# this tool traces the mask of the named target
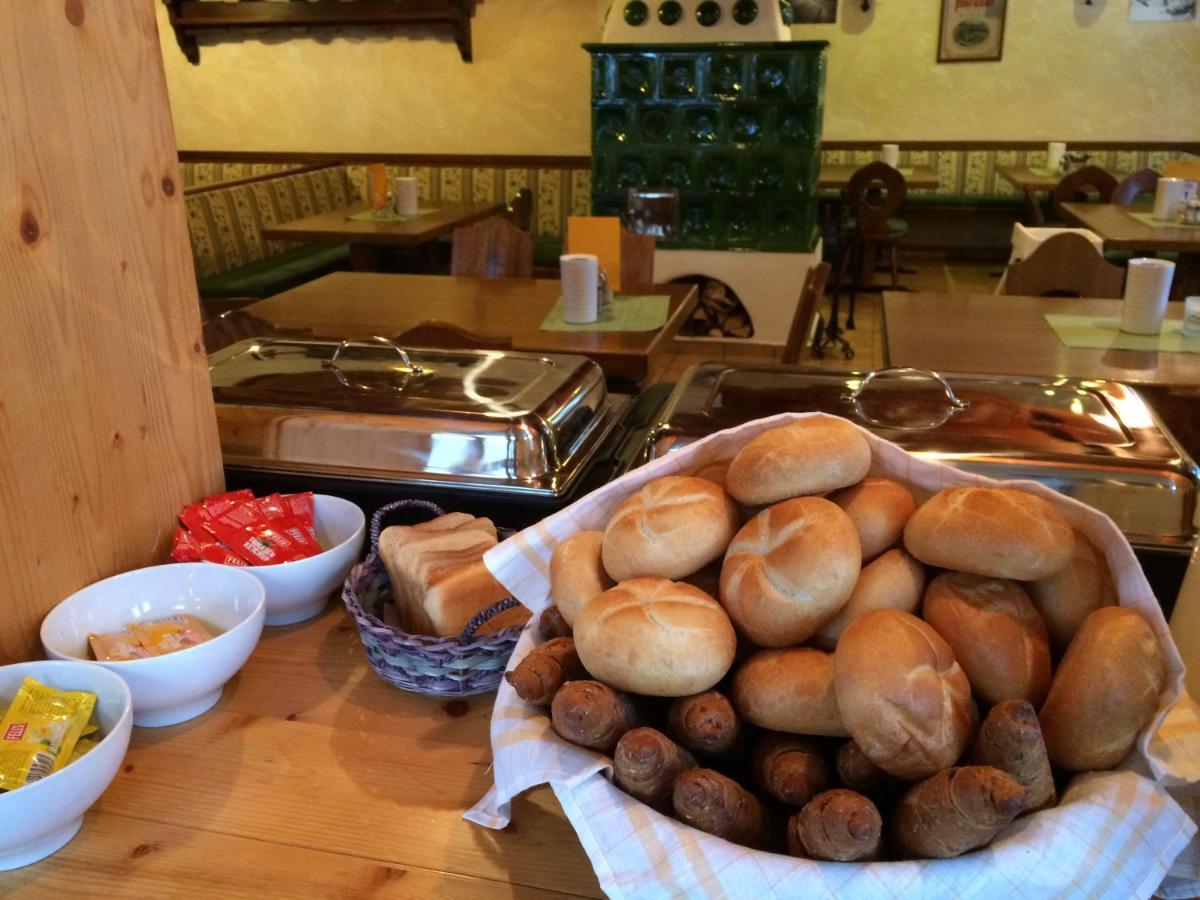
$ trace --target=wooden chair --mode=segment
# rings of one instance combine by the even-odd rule
[[[533,252],[532,236],[501,216],[495,216],[472,225],[454,229],[451,259],[451,275],[487,278],[530,278],[532,274]]]
[[[1133,204],[1139,195],[1144,194],[1155,195],[1157,183],[1160,177],[1159,173],[1154,169],[1146,168],[1133,173],[1118,183],[1111,196],[1110,202],[1125,205]]]
[[[817,307],[824,292],[831,269],[829,263],[820,263],[810,269],[806,276],[798,304],[790,328],[786,345],[781,358],[783,364],[793,365],[800,362],[812,331],[812,326]]]
[[[1064,176],[1053,189],[1050,196],[1051,206],[1054,215],[1059,221],[1064,221],[1066,217],[1062,208],[1063,203],[1085,201],[1089,192],[1097,193],[1100,203],[1109,203],[1117,186],[1116,178],[1098,166],[1085,166]]]
[[[439,320],[425,320],[394,336],[391,341],[403,347],[423,347],[451,349],[512,350],[512,337],[487,337],[475,334],[455,324]]]
[[[533,206],[533,196],[531,190],[527,188],[520,188],[509,202],[506,214],[507,218],[517,227],[526,232],[531,232],[532,228]]]
[[[1026,259],[1009,265],[1006,272],[1004,293],[1008,295],[1119,298],[1123,296],[1125,270],[1106,261],[1086,238],[1076,234],[1066,233],[1045,241]]]
[[[880,248],[890,252],[891,289],[899,289],[898,243],[907,233],[907,223],[893,217],[903,204],[907,193],[906,181],[898,170],[882,162],[875,162],[862,167],[852,175],[845,189],[845,208],[850,217],[843,230],[843,244],[835,290],[835,301],[839,298],[846,274],[853,260],[857,260],[856,277],[852,283],[846,327],[853,330],[856,296],[862,275],[873,274],[876,254]]]
[[[621,236],[621,279],[623,290],[635,285],[646,286],[654,283],[654,266],[656,246],[656,238],[650,235],[638,235],[622,227]]]

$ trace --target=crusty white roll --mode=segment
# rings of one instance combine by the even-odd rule
[[[955,764],[971,739],[974,726],[970,684],[945,641],[927,624],[914,616],[897,610],[883,609],[867,613],[850,624],[838,644],[834,657],[834,683],[839,710],[846,728],[867,757],[885,772],[909,780],[920,780]]]
[[[726,613],[715,600],[691,585],[654,578],[628,580],[586,602],[573,627],[576,650],[583,665],[593,677],[617,689],[650,696],[677,697],[708,691],[730,670],[736,648],[736,635]]]
[[[731,699],[740,716],[754,725],[775,731],[798,734],[842,737],[848,735],[839,712],[833,686],[833,655],[809,647],[758,651],[738,667],[734,674]]]
[[[867,478],[858,484],[833,493],[827,498],[847,512],[858,531],[864,560],[871,560],[897,544],[901,539],[905,525],[917,506],[912,493],[906,486],[890,480],[879,478]]]
[[[582,531],[569,536],[556,547],[550,560],[550,598],[557,606],[568,624],[573,626],[579,612],[586,601],[614,586],[614,581],[609,577],[602,564],[601,555],[604,531]]]
[[[849,600],[839,613],[814,636],[814,644],[832,651],[850,622],[875,609],[891,608],[915,614],[920,606],[925,586],[924,567],[903,550],[896,548],[885,552],[862,569]]]
[[[1051,681],[1051,661],[1046,626],[1023,588],[1016,582],[961,573],[942,573],[934,578],[925,592],[922,612],[924,620],[947,642],[979,698],[990,706],[1006,700],[1025,700],[1038,707],[1045,698]]]
[[[1028,583],[1029,596],[1045,621],[1052,647],[1060,651],[1066,648],[1079,627],[1089,614],[1098,608],[1115,604],[1115,590],[1105,558],[1088,538],[1075,531],[1072,556],[1068,565],[1059,572],[1039,581]]]
[[[845,420],[823,415],[761,433],[742,448],[732,460],[726,475],[726,488],[738,502],[748,506],[760,506],[799,496],[822,494],[857,483],[867,474],[871,461],[870,446],[863,434]]]
[[[1051,764],[1070,773],[1110,769],[1120,764],[1132,749],[1140,731],[1154,718],[1166,679],[1160,648],[1153,630],[1139,612],[1115,605],[1093,611],[1080,627],[1059,666],[1040,716],[1043,734]]]
[[[642,577],[683,578],[693,574],[722,555],[740,524],[738,507],[720,486],[708,480],[694,477],[667,476],[650,482],[620,505],[608,523],[602,543],[603,566],[614,581],[619,582]]]
[[[1023,581],[1043,579],[1063,569],[1070,561],[1073,543],[1072,527],[1053,504],[1032,494],[1008,488],[959,487],[942,490],[915,511],[905,526],[904,543],[909,553],[926,564],[966,573]]]
[[[724,488],[726,481],[726,476],[730,461],[731,460],[726,459],[710,462],[702,466],[692,473],[693,477],[703,478],[712,482]]]
[[[849,599],[861,569],[861,554],[857,533],[847,514],[827,499],[803,496],[774,505],[759,513],[738,532],[729,546],[721,573],[720,599],[739,631],[753,642],[762,647],[784,647],[803,643],[836,615]]]

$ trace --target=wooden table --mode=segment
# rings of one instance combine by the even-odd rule
[[[1045,218],[1042,207],[1040,194],[1049,194],[1057,185],[1062,176],[1060,173],[1050,173],[1045,170],[1038,170],[1025,166],[998,166],[997,173],[1021,191],[1026,202],[1026,216],[1029,224],[1040,227],[1045,225]]]
[[[489,831],[460,818],[491,786],[489,724],[494,694],[450,700],[406,693],[384,683],[369,668],[355,626],[338,602],[322,616],[301,625],[267,629],[257,650],[214,709],[190,722],[163,729],[135,729],[123,770],[86,818],[80,834],[55,856],[29,867],[0,875],[0,896],[14,898],[84,897],[399,897],[602,896],[588,860],[549,788],[537,788],[514,802],[514,823],[507,831]]]
[[[825,163],[821,169],[818,185],[820,188],[841,190],[845,188],[853,174],[863,167],[859,165],[847,164],[830,165]],[[938,174],[931,166],[922,165],[911,167],[903,167],[899,170],[904,174],[907,187],[911,189],[937,189],[941,183]]]
[[[440,236],[450,233],[457,227],[468,225],[504,211],[506,207],[502,202],[475,201],[460,203],[445,203],[424,215],[401,221],[361,221],[350,219],[349,215],[366,211],[368,207],[361,204],[350,208],[331,211],[263,228],[261,233],[265,239],[274,240],[350,243],[351,265],[358,271],[372,271],[378,268],[378,252],[381,247],[413,248],[429,245]]]
[[[373,335],[394,336],[421,322],[432,319],[449,322],[482,337],[511,337],[514,351],[581,354],[596,360],[610,379],[639,382],[648,376],[653,364],[698,303],[698,289],[689,283],[628,287],[623,293],[668,295],[669,309],[666,325],[656,332],[541,332],[540,325],[562,293],[558,280],[488,279],[460,277],[336,272],[246,307],[243,312],[271,326],[289,329],[310,329],[317,337],[338,339]]]
[[[1172,300],[1178,300],[1188,296],[1200,294],[1200,228],[1179,226],[1156,227],[1134,218],[1130,213],[1135,212],[1147,213],[1151,211],[1149,206],[1126,206],[1114,204],[1086,203],[1065,203],[1063,208],[1068,220],[1094,232],[1102,238],[1106,249],[1125,250],[1152,254],[1156,252],[1177,252],[1179,256],[1172,286]]]

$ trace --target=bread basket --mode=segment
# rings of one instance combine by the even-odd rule
[[[520,604],[511,598],[499,601],[476,615],[458,637],[441,637],[408,633],[383,621],[386,605],[392,602],[390,581],[378,552],[379,537],[388,519],[416,522],[430,520],[446,513],[434,503],[417,500],[401,500],[379,508],[372,517],[370,525],[370,554],[352,569],[343,587],[342,597],[347,609],[355,619],[370,665],[382,679],[401,689],[439,696],[465,696],[489,692],[497,688],[521,632],[519,625],[481,636],[475,634],[482,625],[496,615]]]

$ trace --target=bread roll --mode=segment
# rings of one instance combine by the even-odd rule
[[[791,817],[788,826],[788,850],[791,855],[831,861],[850,862],[874,859],[879,853],[882,831],[882,819],[876,805],[868,798],[851,790],[835,789],[816,795],[802,810]]]
[[[582,531],[569,536],[556,547],[550,560],[550,597],[558,607],[567,624],[573,626],[579,612],[588,600],[614,586],[614,582],[608,576],[601,562],[601,549],[605,532],[597,531]]]
[[[726,475],[731,460],[726,459],[707,463],[691,474],[696,477],[711,481],[725,489]]]
[[[925,585],[924,567],[903,550],[897,548],[887,551],[863,568],[847,603],[838,614],[817,633],[813,642],[829,651],[835,648],[838,640],[850,622],[874,609],[891,608],[915,614],[920,605]]]
[[[668,729],[672,736],[691,751],[711,757],[724,757],[735,751],[741,741],[743,732],[741,722],[728,698],[718,691],[710,690],[702,693],[678,698],[670,706],[667,716]]]
[[[834,681],[837,703],[845,726],[866,756],[884,771],[910,781],[925,778],[956,763],[969,741],[973,727],[970,684],[945,641],[926,623],[909,614],[895,610],[874,610],[851,623],[843,634],[834,656]]]
[[[905,548],[921,562],[941,568],[991,577],[1025,581],[1045,578],[1063,569],[1070,561],[1073,543],[1072,528],[1053,504],[1035,495],[1007,488],[964,487],[943,490],[919,507],[906,524],[904,538]]]
[[[1068,772],[1111,769],[1120,763],[1133,748],[1137,735],[1153,719],[1166,678],[1159,645],[1152,628],[1136,610],[1120,607],[1105,607],[1090,613],[1073,639],[1057,671],[1040,717],[1050,763]]]
[[[802,807],[816,795],[829,787],[832,774],[830,764],[816,739],[779,734],[765,734],[756,744],[752,752],[750,768],[756,783],[766,795],[789,806]]]
[[[720,486],[703,478],[668,476],[650,482],[620,505],[609,522],[602,543],[603,566],[616,582],[643,577],[681,579],[697,572],[709,563],[721,557],[740,524],[740,515],[736,505]]]
[[[736,670],[733,680],[731,698],[739,715],[751,723],[770,730],[795,734],[837,736],[848,735],[835,696],[833,680],[833,655],[809,647],[761,651],[752,656]]]
[[[971,757],[973,764],[994,767],[1009,774],[1024,787],[1027,793],[1027,808],[1032,811],[1054,806],[1057,798],[1055,784],[1036,710],[1030,703],[1022,700],[1009,700],[993,706],[981,727]]]
[[[1022,587],[1015,582],[960,573],[942,573],[932,580],[924,596],[923,617],[947,642],[978,696],[990,706],[1010,699],[1026,700],[1038,707],[1045,698],[1051,680],[1051,659],[1045,624]]]
[[[505,673],[505,679],[523,701],[546,707],[567,681],[586,679],[587,674],[580,662],[572,639],[566,636],[549,640],[534,648],[511,670]]]
[[[857,483],[867,474],[871,463],[870,445],[862,432],[844,420],[827,415],[798,421],[789,425],[763,432],[746,444],[732,460],[726,474],[726,488],[738,502],[748,506],[761,506],[794,497],[825,493]]]
[[[611,755],[623,734],[638,726],[638,711],[629,697],[600,682],[592,680],[566,681],[555,694],[551,703],[551,725],[555,732],[567,741]]]
[[[727,614],[716,601],[693,586],[663,579],[645,578],[625,582],[588,601],[575,622],[574,637],[579,657],[593,677],[622,690],[650,696],[677,697],[706,691],[720,681],[732,665],[737,639]]]
[[[870,560],[897,544],[902,537],[905,524],[917,507],[911,491],[902,484],[882,478],[867,478],[858,484],[831,494],[828,499],[846,511],[858,531],[864,560]]]
[[[838,776],[844,786],[859,793],[876,798],[885,798],[896,795],[910,786],[908,782],[884,771],[874,764],[854,741],[850,740],[840,746],[836,755],[836,768]]]
[[[692,827],[734,843],[752,847],[764,848],[772,844],[771,815],[765,804],[735,781],[711,769],[693,768],[681,772],[676,778],[672,798],[672,805],[678,818]]]
[[[663,813],[671,810],[675,780],[682,771],[696,767],[696,762],[690,753],[653,728],[642,727],[627,731],[616,744],[613,757],[613,774],[616,785],[630,795]]]
[[[794,646],[807,640],[833,618],[847,602],[860,574],[861,556],[857,534],[847,514],[827,499],[804,497],[779,503],[758,514],[738,532],[729,545],[721,575],[720,599],[739,631],[760,647]]]
[[[988,766],[966,766],[942,771],[913,787],[896,805],[891,824],[895,847],[907,858],[952,858],[986,845],[1019,814],[1026,808],[1026,794],[1022,786],[1006,773]]]
[[[1115,591],[1106,560],[1096,547],[1082,534],[1075,531],[1072,556],[1068,565],[1059,572],[1039,581],[1031,582],[1028,586],[1030,598],[1044,619],[1052,647],[1060,651],[1066,648],[1085,618],[1097,608],[1116,604]]]

